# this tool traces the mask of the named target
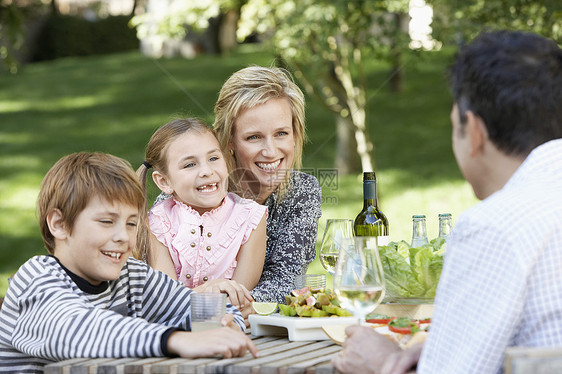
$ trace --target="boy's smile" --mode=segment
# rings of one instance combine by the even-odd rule
[[[137,207],[115,201],[111,203],[94,195],[85,208],[77,217],[71,233],[64,227],[57,229],[55,224],[55,232],[56,244],[54,254],[67,269],[95,285],[104,281],[117,279],[136,242],[138,211]]]

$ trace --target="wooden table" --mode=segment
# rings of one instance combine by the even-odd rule
[[[287,374],[332,374],[336,372],[330,361],[333,356],[339,353],[342,348],[329,340],[317,341],[305,341],[291,342],[285,337],[276,336],[258,337],[250,336],[259,349],[260,357],[255,359],[248,353],[245,357],[230,359],[209,358],[195,359],[171,358],[154,358],[90,359],[73,359],[46,365],[44,373],[49,374],[60,374],[64,373],[73,374],[130,373],[147,374],[157,373],[162,374],[210,373]]]

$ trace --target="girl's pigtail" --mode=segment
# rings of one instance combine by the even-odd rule
[[[134,257],[147,263],[150,256],[150,237],[151,233],[148,220],[148,205],[147,203],[141,211],[138,223],[137,238],[137,244],[133,251],[133,257]],[[136,173],[142,186],[145,202],[147,199],[146,178],[150,165],[145,161],[136,171]]]

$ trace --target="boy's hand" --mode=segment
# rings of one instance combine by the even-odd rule
[[[220,328],[198,332],[193,332],[177,331],[172,333],[168,340],[168,348],[169,352],[185,358],[192,358],[220,356],[224,358],[241,357],[245,355],[246,351],[250,352],[255,359],[259,356],[257,348],[248,336],[240,331],[237,325],[237,331],[230,328]]]
[[[237,331],[241,331],[241,329],[239,325],[234,322],[234,316],[231,314],[225,314],[221,319],[221,326],[231,328]]]

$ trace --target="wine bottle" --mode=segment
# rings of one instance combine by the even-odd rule
[[[419,247],[429,243],[426,229],[426,215],[412,215],[413,225],[413,232],[412,236],[411,247]]]
[[[354,232],[355,236],[366,236],[377,237],[377,245],[387,245],[389,242],[389,224],[386,217],[378,208],[376,182],[376,177],[375,172],[363,172],[363,187],[364,203],[363,208],[354,221]]]

